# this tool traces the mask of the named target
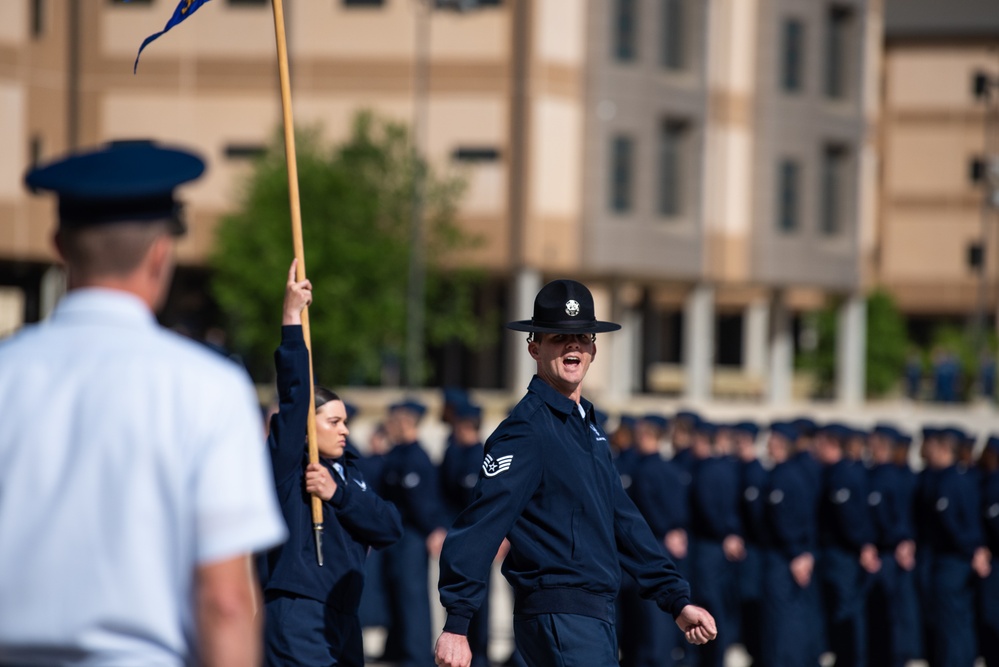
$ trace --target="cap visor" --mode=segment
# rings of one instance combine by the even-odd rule
[[[603,333],[615,331],[621,329],[621,325],[615,323],[609,322],[596,321],[576,327],[553,324],[549,325],[543,324],[537,324],[530,320],[509,322],[506,326],[507,328],[515,331],[541,333],[567,333],[571,334],[580,333]]]

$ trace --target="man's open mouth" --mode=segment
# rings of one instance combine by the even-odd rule
[[[565,357],[564,362],[565,365],[574,367],[580,365],[581,361],[580,357],[575,355],[569,355]]]

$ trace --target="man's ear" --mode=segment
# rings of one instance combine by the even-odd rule
[[[593,346],[593,350],[591,356],[591,361],[596,358],[597,352],[597,347],[595,339],[592,344]]]
[[[535,340],[531,340],[528,344],[528,351],[531,356],[535,361],[539,360],[539,343]]]

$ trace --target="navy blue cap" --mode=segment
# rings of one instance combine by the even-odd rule
[[[921,430],[922,437],[924,440],[932,438],[940,437],[942,432],[940,428],[932,426],[924,426]]]
[[[482,408],[468,400],[464,400],[455,404],[453,415],[456,420],[477,420],[481,418]]]
[[[810,418],[800,417],[790,422],[790,425],[798,432],[798,436],[811,437],[815,435],[819,428],[816,422]]]
[[[198,156],[185,150],[161,147],[150,141],[114,141],[99,149],[75,154],[35,168],[25,175],[25,185],[33,191],[44,190],[55,192],[59,199],[59,223],[61,228],[76,228],[121,222],[150,222],[168,220],[174,223],[172,230],[179,234],[185,230],[180,215],[180,205],[174,197],[174,189],[182,184],[197,179],[204,171],[206,163]]]
[[[900,439],[901,435],[900,431],[894,426],[887,423],[881,422],[876,424],[872,431],[872,434],[882,436],[896,443]]]
[[[638,421],[648,423],[661,430],[665,430],[669,424],[668,418],[663,415],[655,413],[650,413],[640,417]]]
[[[344,401],[343,402],[347,419],[348,421],[352,419],[357,413],[358,415],[359,410],[354,404]]]
[[[464,389],[454,386],[447,386],[442,389],[443,400],[445,404],[457,405],[464,402],[468,402],[468,394]]]
[[[841,423],[835,422],[830,422],[820,427],[816,433],[839,440],[843,440],[852,435],[853,429]]]
[[[957,445],[964,445],[968,439],[966,432],[962,429],[956,426],[951,425],[940,429],[939,436],[946,438],[951,438],[955,440]]]
[[[986,441],[985,448],[987,449],[991,449],[999,453],[999,435],[991,434]]]
[[[632,428],[635,426],[637,419],[635,416],[627,414],[623,414],[619,416],[619,421],[618,428]]]
[[[728,428],[736,432],[745,434],[755,439],[760,431],[759,427],[756,423],[747,420],[738,422],[731,425]]]
[[[773,434],[779,435],[792,443],[799,437],[799,431],[792,423],[786,422],[774,422],[770,424],[769,430]]]
[[[715,436],[720,426],[716,423],[701,419],[695,426],[696,433],[710,437]]]
[[[389,405],[389,411],[404,410],[414,413],[418,419],[423,417],[427,409],[424,404],[412,398],[409,398]]]

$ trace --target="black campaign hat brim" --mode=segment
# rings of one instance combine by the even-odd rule
[[[536,322],[532,320],[523,320],[507,323],[506,328],[516,331],[538,333],[567,333],[572,334],[605,333],[620,330],[622,326],[614,322],[595,321],[582,323],[578,326],[572,326],[562,323],[552,323]]]

